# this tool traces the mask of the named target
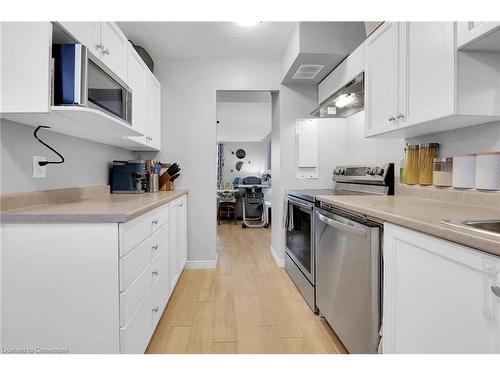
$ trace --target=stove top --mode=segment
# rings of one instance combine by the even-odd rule
[[[316,197],[322,195],[390,195],[394,194],[394,163],[387,163],[380,166],[362,166],[358,165],[352,166],[341,166],[336,168],[333,172],[333,180],[335,183],[334,188],[326,189],[308,189],[286,190],[289,196],[315,203],[317,202]]]
[[[335,195],[339,196],[344,195],[344,196],[349,195],[371,195],[370,193],[358,191],[334,189],[305,189],[301,190],[288,190],[287,193],[288,195],[311,202],[315,203],[317,201],[316,197],[322,195]]]

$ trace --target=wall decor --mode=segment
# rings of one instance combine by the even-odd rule
[[[238,149],[236,152],[236,157],[239,159],[243,159],[246,155],[246,154],[245,150],[241,149]]]

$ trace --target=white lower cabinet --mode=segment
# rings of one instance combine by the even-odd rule
[[[186,195],[122,224],[109,223],[105,224],[1,224],[2,269],[2,305],[0,346],[7,350],[19,348],[36,349],[60,349],[64,352],[75,353],[144,353],[146,348],[186,262]]]
[[[391,224],[385,224],[384,240],[383,334],[383,353],[500,353],[500,298],[492,291],[500,285],[500,258],[454,243]]]
[[[187,200],[185,195],[171,202],[170,219],[171,224],[170,237],[170,242],[175,251],[171,251],[170,256],[170,280],[171,290],[172,292],[185,266],[187,258]]]

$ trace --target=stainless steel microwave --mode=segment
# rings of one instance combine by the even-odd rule
[[[132,93],[129,87],[92,54],[88,52],[86,47],[81,44],[54,44],[52,51],[54,62],[54,105],[72,105],[83,106],[100,110],[124,121],[130,125],[132,121]]]

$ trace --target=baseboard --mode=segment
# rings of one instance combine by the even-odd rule
[[[216,254],[216,258],[213,260],[192,261],[187,261],[185,265],[186,270],[187,269],[207,269],[216,268],[217,264],[218,256],[218,254]]]
[[[282,268],[286,265],[285,264],[284,258],[280,258],[275,251],[272,246],[270,247],[271,253],[277,265]]]

